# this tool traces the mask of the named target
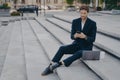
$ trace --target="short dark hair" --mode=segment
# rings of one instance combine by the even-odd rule
[[[83,10],[87,10],[85,11],[89,12],[89,7],[87,6],[82,6],[80,7],[80,11]]]

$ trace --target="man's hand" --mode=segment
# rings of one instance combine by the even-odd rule
[[[78,38],[85,39],[87,36],[83,33],[81,31],[80,35],[79,33],[75,33],[74,38]]]

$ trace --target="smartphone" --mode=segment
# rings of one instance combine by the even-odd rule
[[[82,32],[79,31],[75,32],[80,34]]]

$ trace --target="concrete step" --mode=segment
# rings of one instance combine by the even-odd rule
[[[107,54],[106,55],[105,59],[98,61],[86,61],[85,63],[93,70],[100,75],[103,79],[107,79],[111,80],[115,79],[116,80],[120,77],[119,76],[118,74],[120,73],[120,69],[118,69],[118,68],[120,64],[119,65],[119,60]],[[54,20],[55,21],[51,21],[58,25],[63,24],[65,23],[60,23],[60,22],[54,19]],[[112,68],[113,67],[108,67],[111,66],[111,65],[112,63],[115,67],[114,71]],[[59,36],[59,38],[62,42],[63,40],[64,39],[65,42],[65,39],[63,38],[61,38]],[[111,70],[111,73],[107,73],[109,69],[110,72]],[[69,34],[69,33],[66,32],[66,34],[70,35]],[[49,20],[52,19],[53,20],[52,18],[49,18]],[[64,27],[63,25],[62,27]],[[99,62],[99,66],[98,64]],[[104,64],[104,68],[103,66]]]
[[[9,21],[1,21],[1,25],[6,26],[9,24]]]
[[[120,50],[119,48],[120,46],[119,42],[120,43],[118,40],[117,40],[113,38],[109,37],[105,35],[100,34],[98,33],[96,37],[96,43],[102,44],[100,45],[96,44],[96,45],[101,47],[102,48],[103,46],[106,51],[111,51],[113,52],[112,56],[113,55],[120,59],[120,52],[119,54]],[[70,33],[71,31],[71,24],[65,22],[54,18],[47,18],[48,21],[56,25],[57,26],[58,26],[66,31]],[[111,44],[108,44],[108,40],[110,43]],[[114,43],[113,44],[113,42],[114,42]]]
[[[46,27],[49,31],[50,29],[50,32],[54,33],[54,34],[59,41],[59,39],[60,37],[62,41],[61,42],[65,44],[69,44],[73,42],[72,41],[70,37],[70,34],[66,34],[66,33],[63,29],[56,27],[54,27],[56,26],[52,24],[46,21],[45,20],[46,24],[43,25]],[[41,21],[41,23],[42,23],[42,22]],[[64,35],[64,36],[63,37],[63,35]],[[63,38],[64,38],[64,39],[63,40]]]
[[[10,13],[0,13],[0,17],[10,17]]]
[[[0,38],[2,35],[6,30],[8,26],[4,27],[6,26],[0,26]]]
[[[39,25],[35,20],[29,20],[29,21],[35,33],[36,33],[36,36],[38,37],[39,40],[40,40],[41,44],[44,44],[44,47],[47,47],[45,48],[46,53],[49,53],[47,54],[51,60],[55,54],[56,51],[57,51],[58,48],[58,49],[60,44],[54,39],[54,37],[51,36],[48,32],[46,32],[46,30],[43,29],[41,26],[41,25]],[[53,49],[53,47],[49,47],[49,46],[56,46],[56,47],[54,47],[55,49]],[[48,43],[50,43],[48,44]],[[44,19],[43,19],[44,20]],[[54,45],[53,45],[54,44]],[[46,45],[46,46],[45,45]],[[47,46],[48,45],[48,46]]]
[[[49,21],[49,22],[54,24],[55,25],[60,27],[68,32],[71,32],[71,29],[72,25],[71,24],[66,22],[53,17],[54,18],[48,18],[45,20]],[[64,27],[63,28],[63,26],[64,26]]]
[[[9,45],[7,52],[7,53],[3,69],[1,75],[0,80],[26,80],[25,68],[24,55],[22,40],[21,32],[20,23],[19,21],[16,21],[13,27],[12,33]]]
[[[1,74],[1,73],[5,59],[8,48],[8,47],[10,40],[11,34],[13,27],[13,23],[10,23],[8,26],[4,27],[2,26],[0,29],[0,76]]]
[[[75,80],[79,79],[86,80],[100,80],[97,76],[90,71],[87,67],[85,67],[83,63],[82,63],[78,60],[74,62],[71,66],[67,68],[65,67],[61,67],[57,69],[57,72],[61,80]],[[46,30],[46,34],[54,34],[52,35],[56,36],[54,38],[59,36],[59,37],[67,39],[65,37],[67,37],[68,35],[66,36],[66,34],[64,34],[64,32],[58,28],[54,28],[56,27],[52,24],[51,24],[48,22],[42,19],[37,18],[37,21],[45,27],[47,31]],[[56,41],[52,38],[51,38],[52,36],[50,35],[50,39],[49,36],[47,40],[46,38],[46,42],[40,38],[39,39],[46,51],[48,55],[53,52],[54,52],[53,54],[55,54],[56,46],[57,39]],[[38,24],[38,29],[35,30],[40,30],[39,27],[39,26]],[[48,44],[49,43],[45,43],[51,41],[48,46]],[[66,41],[70,42],[69,41],[68,38]],[[60,35],[60,34],[61,32],[61,36],[58,35]],[[61,44],[58,45],[61,46]],[[39,36],[38,33],[37,35]],[[45,45],[47,44],[47,46]],[[49,49],[50,47],[51,49]],[[50,32],[52,33],[49,33]],[[52,48],[51,47],[52,45]],[[64,35],[64,37],[63,36]]]
[[[38,41],[37,37],[36,36],[31,27],[31,24],[35,29],[36,27],[36,22],[35,24],[34,20],[30,20],[33,22],[30,22],[30,24],[26,21],[28,20],[23,20],[21,21],[22,27],[22,31],[23,41],[25,54],[26,66],[27,76],[27,80],[59,80],[57,76],[55,75],[57,74],[52,74],[45,77],[43,76],[41,76],[42,71],[44,70],[49,63],[48,59],[45,54],[45,53],[42,48]],[[37,35],[38,33],[41,39],[46,39],[45,36],[46,38],[46,33],[45,35],[44,31],[40,31],[42,32],[37,32]],[[40,29],[40,26],[39,27]]]

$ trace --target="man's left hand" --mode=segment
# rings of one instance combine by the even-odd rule
[[[87,36],[83,33],[81,33],[80,35],[79,33],[79,38],[85,39],[86,37]]]

